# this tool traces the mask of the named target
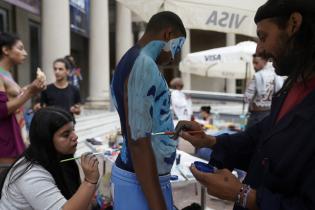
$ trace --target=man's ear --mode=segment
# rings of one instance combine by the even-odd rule
[[[289,19],[288,26],[288,33],[291,35],[295,34],[298,30],[299,31],[302,24],[303,18],[301,14],[302,13],[296,12],[295,12],[291,14]]]

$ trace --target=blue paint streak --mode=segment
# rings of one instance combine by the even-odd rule
[[[153,84],[153,87],[152,85],[147,94],[147,96],[151,96],[151,94],[154,98],[155,97],[156,89],[156,88]]]
[[[166,110],[161,109],[160,111],[160,115],[164,115],[170,113]]]
[[[150,115],[152,119],[153,117],[153,107],[151,105],[150,110]]]
[[[165,157],[164,160],[165,163],[172,165],[174,161],[176,156],[176,152],[172,153],[173,154],[169,157]]]
[[[167,94],[167,91],[165,90],[160,93],[162,94],[160,94],[155,98],[155,102],[159,100],[166,92]]]

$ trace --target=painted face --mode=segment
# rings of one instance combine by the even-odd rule
[[[66,155],[70,155],[75,153],[77,144],[77,140],[78,138],[74,131],[74,126],[72,122],[69,122],[60,128],[56,131],[53,137],[53,142],[56,150],[59,154]]]
[[[171,52],[172,59],[174,59],[176,54],[179,53],[185,41],[185,37],[177,37],[179,38],[172,39],[167,42],[164,47],[163,50],[167,52]]]
[[[27,53],[22,42],[23,41],[18,40],[9,50],[8,48],[7,54],[11,61],[15,64],[22,64],[25,60],[27,56]]]
[[[289,59],[293,53],[290,50],[290,43],[289,45],[290,40],[288,35],[285,29],[281,29],[273,22],[269,19],[265,19],[257,23],[257,33],[259,40],[257,46],[257,52],[266,54],[273,61],[273,65],[277,74],[283,76],[287,76],[291,73],[292,65],[288,64],[292,61],[293,63],[295,59]]]
[[[173,60],[174,60],[176,54],[179,53],[185,41],[185,37],[181,36],[181,34],[177,32],[178,33],[174,33],[174,37],[173,35],[170,40],[167,42],[166,43],[157,60],[157,63],[160,65],[167,65]]]
[[[68,75],[69,71],[70,70],[66,69],[65,64],[62,62],[56,62],[53,67],[54,69],[54,73],[57,81],[59,81],[66,80]]]

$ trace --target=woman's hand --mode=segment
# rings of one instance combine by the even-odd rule
[[[97,183],[100,175],[99,174],[98,165],[99,163],[97,157],[91,153],[86,153],[81,156],[81,166],[83,170],[85,176],[85,180],[90,183]]]
[[[26,91],[28,90],[29,91],[31,95],[35,95],[46,89],[46,81],[44,81],[40,79],[39,80],[38,78],[34,80],[31,84],[27,86]]]
[[[212,195],[221,199],[227,200],[235,202],[238,194],[242,185],[240,181],[228,170],[226,169],[218,170],[214,173],[206,173],[202,172],[197,169],[192,165],[190,169],[195,178],[203,185],[204,185],[207,189],[208,194]]]
[[[207,147],[212,147],[216,142],[216,141],[215,137],[206,135],[202,127],[199,123],[192,121],[179,121],[175,129],[176,133],[173,138],[178,138],[178,136],[179,136],[191,143],[194,147],[198,148]],[[190,133],[188,132],[191,131],[199,131],[201,132]]]

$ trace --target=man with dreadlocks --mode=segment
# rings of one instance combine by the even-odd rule
[[[258,9],[255,17],[258,39],[257,52],[267,54],[273,61],[275,70],[278,75],[289,76],[283,87],[273,99],[270,115],[260,122],[244,131],[233,135],[224,134],[216,137],[199,134],[191,135],[186,131],[202,129],[197,123],[186,121],[180,121],[176,129],[179,135],[197,147],[209,147],[213,149],[210,163],[219,169],[214,173],[203,173],[192,166],[191,171],[200,182],[207,187],[208,193],[217,197],[235,202],[234,210],[250,209],[271,210],[310,210],[315,208],[315,103],[315,0],[269,0]],[[243,184],[231,174],[232,168],[239,168],[248,172]]]

